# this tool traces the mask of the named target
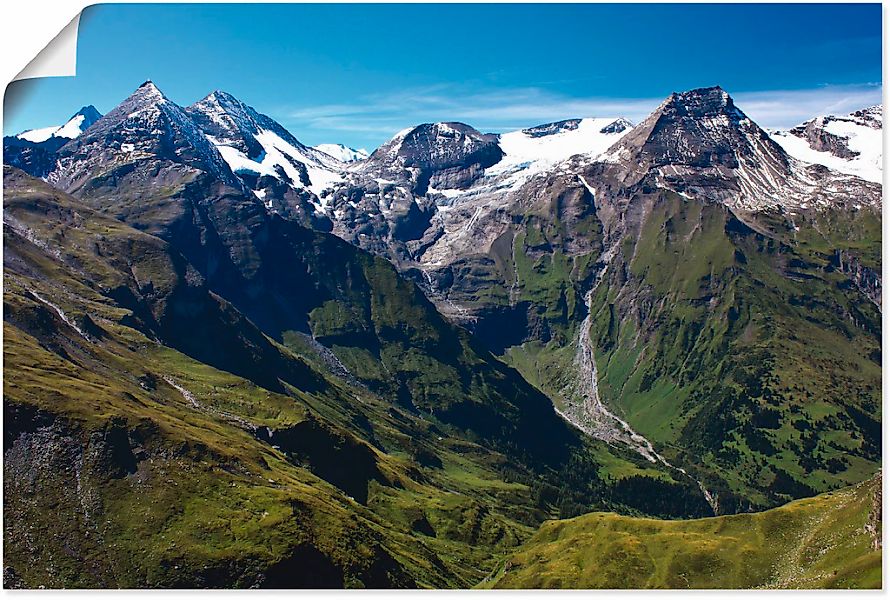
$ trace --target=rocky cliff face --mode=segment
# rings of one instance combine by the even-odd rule
[[[485,169],[497,163],[503,156],[503,151],[498,147],[497,136],[482,134],[464,123],[435,123],[420,125],[399,134],[389,142],[377,149],[361,167],[361,171],[375,176],[409,182],[411,192],[422,197],[430,187],[445,189],[464,189],[477,180]]]
[[[59,150],[59,165],[46,179],[53,185],[69,192],[90,193],[80,189],[87,183],[94,185],[109,178],[135,179],[144,182],[149,175],[139,172],[145,167],[153,167],[156,161],[167,161],[173,165],[169,178],[183,179],[201,172],[207,173],[223,184],[240,190],[241,185],[220,155],[197,126],[181,107],[168,100],[152,82],[147,81],[117,107],[95,123],[88,131],[69,142]],[[155,180],[166,183],[163,177],[151,176]]]

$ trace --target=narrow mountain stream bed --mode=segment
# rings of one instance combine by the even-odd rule
[[[556,412],[573,425],[592,437],[602,440],[611,445],[626,445],[653,463],[660,463],[669,468],[677,471],[695,481],[715,516],[719,508],[717,498],[707,490],[703,483],[690,475],[686,470],[671,463],[663,456],[657,452],[651,442],[632,428],[628,423],[613,412],[603,403],[598,390],[598,374],[590,332],[592,313],[591,309],[593,294],[606,273],[618,246],[614,245],[605,251],[599,261],[603,266],[597,274],[591,288],[584,297],[588,313],[580,326],[576,342],[576,351],[574,362],[577,372],[577,378],[565,395],[565,403],[563,409],[555,408]]]

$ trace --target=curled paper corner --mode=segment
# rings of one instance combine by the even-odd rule
[[[25,67],[12,81],[45,77],[63,77],[76,75],[76,63],[78,31],[81,15],[80,11]]]

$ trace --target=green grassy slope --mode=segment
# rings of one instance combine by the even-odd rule
[[[547,517],[597,508],[649,513],[618,481],[599,474],[614,464],[625,474],[643,474],[675,498],[678,515],[701,501],[692,485],[647,467],[640,458],[577,439],[564,464],[535,463],[535,447],[500,444],[501,430],[488,439],[395,398],[380,388],[337,375],[316,345],[292,332],[279,344],[206,286],[206,281],[169,244],[96,212],[38,181],[7,171],[4,218],[4,388],[5,584],[9,587],[230,587],[234,586],[467,587],[477,582]],[[476,400],[510,418],[511,389],[532,399],[531,388],[493,358],[475,352],[465,335],[436,321],[431,332],[459,345],[469,366],[481,362],[476,380],[463,382],[469,367],[452,361],[458,382],[448,393]],[[418,343],[412,332],[430,326],[421,303],[409,330],[384,331],[398,327],[384,302],[370,305],[382,314],[369,321],[385,340],[401,340],[407,350]],[[395,286],[403,286],[388,267],[363,254],[358,266]],[[402,287],[381,292],[406,301],[416,290]],[[420,382],[435,374],[402,361]],[[367,362],[385,373],[386,361]],[[222,361],[235,351],[238,364]]]
[[[631,518],[611,513],[594,513],[568,520],[548,522],[494,573],[482,587],[518,588],[880,588],[882,584],[882,552],[876,544],[881,534],[880,509],[880,476],[857,485],[795,502],[763,512],[684,521],[665,521]]]
[[[644,186],[626,190],[627,229],[609,239],[620,251],[593,297],[591,338],[595,341],[601,397],[673,462],[695,473],[719,498],[722,512],[763,508],[861,481],[875,472],[880,459],[881,312],[870,299],[868,286],[880,271],[880,215],[867,209],[736,215],[722,205],[692,200]],[[573,380],[574,339],[585,310],[580,300],[589,285],[594,262],[601,252],[602,227],[587,228],[589,252],[574,239],[577,252],[569,252],[569,237],[554,216],[545,221],[532,212],[523,216],[522,229],[513,240],[514,263],[498,260],[499,275],[513,291],[513,309],[490,303],[476,332],[559,407]]]
[[[818,224],[803,215],[796,218],[797,231],[780,215],[757,216],[750,227],[722,206],[697,203],[667,193],[639,199],[648,208],[643,219],[621,251],[627,275],[610,277],[598,291],[594,304],[593,339],[597,339],[602,396],[624,413],[636,429],[663,447],[666,455],[713,473],[710,483],[721,493],[726,511],[768,506],[863,480],[875,471],[880,460],[880,311],[833,264],[833,252],[844,250],[868,257],[880,243],[875,214],[836,215],[853,220],[861,232],[844,240],[819,238],[824,248],[814,245]]]

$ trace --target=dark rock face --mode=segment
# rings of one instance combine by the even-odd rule
[[[420,125],[382,146],[371,155],[364,167],[363,171],[402,180],[411,179],[414,193],[423,196],[430,185],[438,185],[461,189],[467,187],[481,176],[482,171],[500,161],[504,154],[498,145],[497,136],[481,133],[469,126],[461,123],[435,123]]]
[[[577,129],[581,121],[580,119],[570,119],[552,123],[544,124],[529,128],[523,129],[522,132],[527,135],[534,138],[542,137],[568,131],[572,131]]]
[[[826,151],[841,158],[848,159],[854,158],[860,154],[848,147],[848,138],[830,133],[824,129],[826,118],[821,116],[820,118],[812,120],[801,126],[791,129],[790,133],[798,137],[805,139],[814,150],[821,151]]]
[[[16,167],[35,177],[43,178],[55,168],[58,149],[69,140],[62,138],[50,138],[44,142],[37,143],[12,136],[6,136],[3,140],[3,156],[4,164]]]
[[[834,264],[840,271],[848,275],[851,281],[860,292],[879,307],[881,307],[882,297],[882,290],[881,273],[862,265],[861,261],[855,256],[840,250],[835,253]]]
[[[81,135],[63,146],[59,151],[59,166],[46,178],[52,185],[69,192],[77,191],[85,184],[96,179],[98,173],[102,173],[104,178],[127,179],[127,175],[137,167],[149,163],[148,171],[136,176],[143,182],[151,171],[164,166],[154,161],[165,161],[179,165],[184,179],[189,170],[199,170],[212,175],[218,181],[239,190],[243,186],[232,173],[220,155],[181,107],[167,99],[149,80],[141,86],[130,96]]]

